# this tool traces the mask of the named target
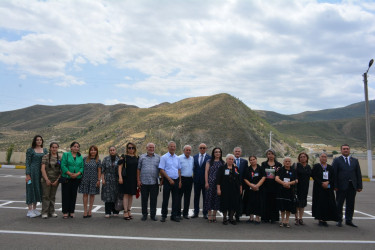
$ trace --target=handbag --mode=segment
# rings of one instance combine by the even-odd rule
[[[124,210],[123,201],[123,199],[119,196],[118,195],[115,205],[115,209],[118,211],[120,211]]]

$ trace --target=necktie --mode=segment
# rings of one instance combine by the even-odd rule
[[[240,163],[240,159],[238,158],[237,157],[236,162],[237,167],[239,167]]]
[[[202,166],[203,160],[203,156],[205,155],[201,154],[200,161],[199,165]]]
[[[345,162],[348,166],[349,165],[348,160],[347,156],[346,158],[345,156]]]

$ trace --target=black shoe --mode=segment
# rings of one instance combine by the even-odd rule
[[[346,221],[346,223],[345,224],[352,227],[359,227],[351,222],[353,221]]]
[[[208,216],[206,215],[204,215],[204,219],[208,219]]]
[[[323,221],[319,221],[319,226],[321,226],[328,227],[328,226],[327,222]]]
[[[239,223],[240,221],[239,217],[236,217],[235,221]]]
[[[199,217],[198,214],[194,214],[191,218],[198,218]]]
[[[183,218],[188,220],[189,219],[190,219],[188,215],[184,215]]]
[[[148,220],[147,219],[147,215],[142,215],[142,216],[141,220],[144,221]]]
[[[236,220],[230,220],[230,222],[232,225],[236,225],[237,224]]]
[[[162,222],[166,222],[166,218],[164,217],[162,217],[160,221]]]
[[[176,222],[180,222],[180,219],[177,217],[171,217],[171,220]]]
[[[338,222],[337,222],[336,226],[338,227],[342,227],[342,222],[340,221]]]
[[[152,221],[157,221],[157,220],[156,216],[152,216],[150,217]]]
[[[224,225],[228,225],[228,220],[224,219],[223,222]]]

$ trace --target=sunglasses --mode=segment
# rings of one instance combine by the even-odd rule
[[[198,149],[206,149],[206,147],[201,147]]]
[[[136,148],[134,147],[128,147],[129,150],[134,150]]]

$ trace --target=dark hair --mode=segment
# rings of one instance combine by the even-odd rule
[[[212,151],[211,155],[210,164],[211,165],[213,165],[215,158],[214,153],[216,149],[219,149],[220,151],[220,156],[219,160],[220,162],[224,163],[223,159],[222,158],[222,149],[218,147],[215,147]]]
[[[57,145],[59,148],[59,144],[56,142],[51,142],[49,148],[49,159],[48,164],[50,169],[51,167],[51,163],[50,165],[51,157],[51,148],[53,145]],[[55,166],[55,167],[59,167],[61,166],[61,162],[59,160],[58,150],[57,152],[57,160]]]
[[[71,149],[75,144],[79,144],[78,145],[80,148],[80,144],[78,142],[74,141],[73,141],[70,146]]]
[[[342,147],[346,146],[350,148],[349,144],[342,144],[340,148],[342,151]]]
[[[137,156],[137,149],[135,144],[131,142],[128,142],[126,145],[126,154],[128,154],[128,146],[131,145],[134,147],[134,155]]]
[[[309,161],[309,157],[307,153],[303,152],[301,152],[298,156],[297,160],[298,158],[298,162],[300,162],[300,158],[303,154],[304,155],[307,157],[307,163]]]
[[[36,146],[36,142],[37,138],[41,138],[42,142],[41,148],[42,147],[43,149],[43,145],[44,141],[42,137],[43,136],[37,135],[35,135],[32,142],[32,148],[35,148]]]
[[[268,159],[267,155],[270,151],[274,156],[274,160],[276,161],[276,152],[272,149],[271,148],[267,150],[266,153],[267,163],[269,159]]]
[[[96,153],[95,157],[95,161],[98,162],[99,156],[99,154],[98,147],[94,145],[92,145],[89,147],[88,154],[88,155],[86,159],[86,162],[88,162],[92,159],[89,157],[91,157],[90,153],[91,149],[95,149]]]
[[[258,158],[254,155],[250,155],[248,159],[250,162],[250,160],[253,156],[256,160]]]

